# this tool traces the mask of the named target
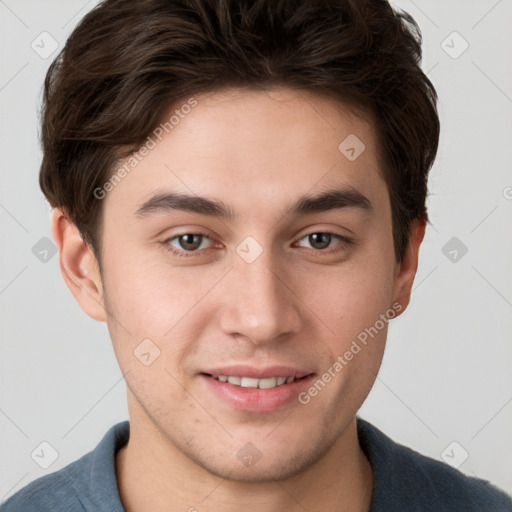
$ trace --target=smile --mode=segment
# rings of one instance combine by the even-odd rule
[[[247,367],[226,367],[199,374],[201,381],[204,385],[205,392],[224,406],[228,406],[230,410],[237,410],[246,412],[265,413],[276,411],[286,406],[297,404],[297,396],[309,386],[315,374],[293,369],[286,367],[280,367],[268,368],[264,370]],[[236,373],[234,376],[229,373]]]
[[[295,378],[294,376],[286,377],[272,377],[260,379],[256,378],[241,376],[211,375],[211,377],[221,382],[227,382],[233,385],[245,388],[250,388],[269,389],[294,382]]]

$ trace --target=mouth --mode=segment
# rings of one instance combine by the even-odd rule
[[[308,386],[315,374],[290,368],[273,368],[262,371],[249,368],[238,368],[215,369],[210,372],[203,372],[199,374],[206,386],[207,392],[211,393],[224,404],[233,409],[255,412],[271,412],[279,409],[296,400],[299,393]]]
[[[212,375],[206,374],[208,376],[221,382],[227,382],[230,384],[244,388],[248,388],[271,389],[285,384],[289,384],[295,381],[295,376],[283,377],[270,377],[261,379],[244,376],[240,377],[241,376]]]

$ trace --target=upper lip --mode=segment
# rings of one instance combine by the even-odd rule
[[[275,377],[294,377],[298,379],[311,374],[312,372],[295,367],[279,365],[280,366],[272,366],[261,368],[245,365],[237,365],[233,366],[228,366],[212,368],[201,372],[203,373],[215,376],[223,375],[224,376],[230,376],[245,377],[261,379]]]

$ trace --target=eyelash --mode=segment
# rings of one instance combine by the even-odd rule
[[[196,256],[202,252],[208,250],[209,248],[205,249],[190,251],[181,250],[177,249],[170,244],[171,241],[186,235],[192,235],[205,237],[211,240],[211,237],[205,233],[197,232],[187,232],[172,236],[164,241],[163,244],[166,250],[170,252],[175,256],[183,258]],[[314,234],[327,234],[337,239],[341,242],[332,247],[324,249],[310,249],[310,250],[322,255],[328,255],[339,252],[343,249],[339,247],[344,245],[349,246],[355,242],[351,239],[339,234],[326,231],[314,231],[301,237],[299,241]]]

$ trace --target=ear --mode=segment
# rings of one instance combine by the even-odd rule
[[[426,226],[426,218],[421,218],[410,223],[410,236],[406,251],[401,262],[396,264],[393,298],[393,303],[397,302],[402,305],[401,313],[406,309],[410,301],[411,292],[418,265],[419,249],[424,237]]]
[[[61,272],[66,283],[71,292],[84,312],[94,319],[100,321],[106,321],[107,316],[103,299],[103,291],[98,262],[91,248],[83,240],[77,228],[58,207],[52,211],[52,233],[59,251],[59,260]]]

